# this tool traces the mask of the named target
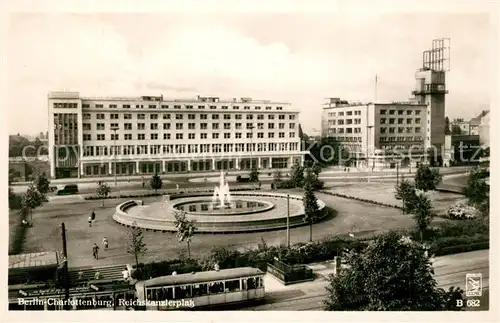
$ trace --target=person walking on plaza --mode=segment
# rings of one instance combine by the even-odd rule
[[[98,260],[98,252],[99,248],[97,244],[95,242],[93,248],[93,253],[94,259]]]
[[[92,223],[93,221],[94,223],[96,215],[94,211],[94,209],[91,214]]]
[[[103,241],[104,249],[107,250],[108,248],[108,241],[107,237],[104,237],[102,243]]]
[[[92,223],[92,216],[91,214],[88,218],[89,227],[91,227]]]

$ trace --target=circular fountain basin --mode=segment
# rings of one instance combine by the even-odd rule
[[[183,209],[188,219],[194,221],[197,233],[230,233],[273,230],[286,228],[288,222],[289,228],[308,224],[304,219],[304,210],[302,196],[290,195],[287,202],[287,194],[251,191],[247,192],[231,192],[232,201],[235,207],[230,208],[224,207],[220,208],[212,206],[212,195],[208,193],[187,193],[183,195],[171,196],[169,200],[154,202],[148,205],[142,205],[142,201],[136,200],[127,201],[117,206],[113,217],[116,222],[128,226],[137,226],[149,230],[168,232],[177,232],[175,225],[175,214]],[[319,219],[327,215],[324,201],[318,200],[319,213]],[[235,206],[238,202],[240,207]]]

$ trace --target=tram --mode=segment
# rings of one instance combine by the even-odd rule
[[[208,309],[211,307],[218,307],[233,304],[262,301],[265,296],[265,290],[263,280],[265,273],[259,269],[250,267],[241,267],[228,269],[198,272],[168,276],[164,276],[137,282],[135,286],[137,299],[137,307],[144,310],[179,310]]]

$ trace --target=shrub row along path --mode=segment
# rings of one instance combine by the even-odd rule
[[[101,207],[102,200],[86,201],[82,199],[65,203],[48,203],[33,212],[34,226],[28,229],[23,252],[31,252],[61,250],[60,222],[64,222],[67,230],[68,253],[70,267],[87,266],[99,266],[132,263],[134,258],[126,252],[128,229],[117,224],[112,218],[116,205],[127,200],[118,198],[104,201],[105,207]],[[313,225],[313,238],[317,240],[332,235],[346,236],[349,232],[354,232],[359,237],[364,237],[392,229],[413,227],[414,223],[410,215],[403,215],[401,211],[395,208],[375,206],[370,204],[324,194],[317,193],[317,197],[337,211],[336,216]],[[225,246],[241,250],[254,247],[263,239],[269,244],[286,243],[286,230],[264,232],[232,234],[198,234],[194,236],[191,245],[192,256],[197,257],[207,255],[214,246]],[[148,250],[145,256],[141,257],[140,261],[159,261],[178,257],[179,253],[186,250],[186,244],[178,242],[175,233],[145,232],[145,240]],[[291,228],[291,243],[307,242],[309,237],[309,226]],[[98,261],[92,258],[92,243],[98,243],[101,247]],[[87,220],[93,209],[96,214],[96,221],[89,228]],[[105,251],[101,243],[104,236],[108,237],[109,249]],[[143,198],[145,204],[160,200],[156,197]],[[289,190],[290,193],[302,194],[302,190]],[[445,221],[437,217],[434,221]]]

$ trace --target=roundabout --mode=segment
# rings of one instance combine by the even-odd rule
[[[290,227],[295,227],[308,224],[305,220],[305,213],[301,196],[278,193],[253,191],[231,192],[222,172],[218,185],[212,193],[185,193],[181,195],[165,196],[163,200],[146,205],[139,200],[132,200],[124,202],[117,206],[113,218],[118,223],[127,226],[137,226],[149,230],[168,232],[177,231],[175,224],[175,212],[185,212],[187,219],[194,221],[198,233],[227,233],[261,231],[283,229],[287,227],[287,222]],[[319,214],[318,220],[326,216],[326,209],[324,201],[318,200]]]

